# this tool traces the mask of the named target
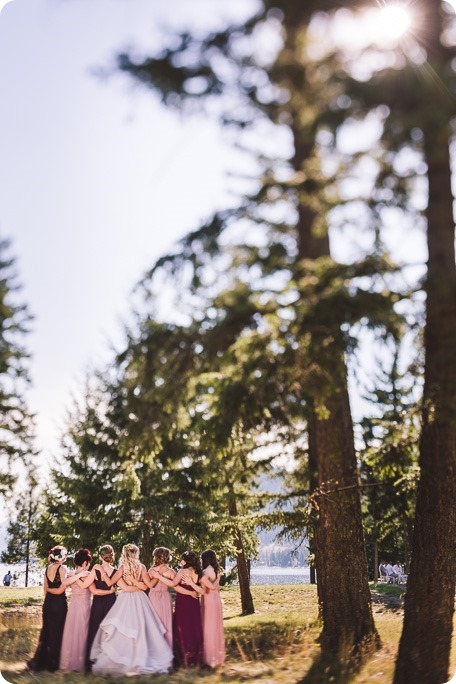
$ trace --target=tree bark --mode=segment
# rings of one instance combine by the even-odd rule
[[[241,606],[243,615],[253,614],[255,612],[252,594],[251,595],[249,572],[248,564],[244,549],[243,541],[241,532],[236,522],[238,515],[237,505],[234,493],[232,491],[229,506],[229,514],[234,520],[234,543],[236,550],[236,556],[239,584],[241,599]]]
[[[322,419],[315,413],[309,429],[312,433],[318,455],[319,473],[319,488],[315,497],[319,512],[319,519],[316,549],[318,583],[323,627],[320,639],[323,660],[344,665],[349,665],[379,647],[380,641],[373,619],[361,515],[358,479],[347,387],[340,387],[341,378],[335,379],[333,396],[326,399],[326,408],[329,413],[328,418]]]
[[[141,558],[143,563],[148,567],[152,564],[152,556],[153,544],[151,530],[151,518],[149,512],[144,510],[143,515],[141,537]]]
[[[29,503],[27,517],[27,526],[26,549],[26,555],[25,562],[26,560],[25,581],[25,587],[28,587],[29,572],[30,558],[30,551],[31,531],[32,513],[33,509],[32,494],[32,490],[29,493]]]
[[[375,537],[374,544],[374,572],[373,579],[374,583],[378,583],[378,569],[379,565],[378,548],[378,542],[376,538]]]
[[[337,322],[330,329],[319,322],[315,330],[309,329],[315,350],[315,362],[321,369],[321,395],[315,389],[308,428],[309,440],[309,460],[317,475],[317,490],[314,498],[319,511],[315,532],[315,549],[318,595],[323,626],[320,638],[322,661],[347,666],[380,647],[380,639],[374,624],[368,578],[368,570],[363,531],[357,467],[351,414],[347,386],[347,375],[342,334]],[[316,212],[304,202],[299,201],[297,233],[298,241],[298,272],[304,272],[303,260],[331,256],[328,232],[320,224],[316,230],[318,219]],[[293,129],[295,149],[293,163],[296,171],[301,171],[313,150],[312,138],[295,125]],[[324,338],[333,340],[330,349],[320,343]],[[325,379],[331,376],[331,388]],[[290,31],[291,41],[296,32]]]
[[[456,571],[455,536],[456,532],[456,277],[454,243],[455,239],[449,146],[450,135],[449,126],[442,126],[435,130],[425,130],[425,150],[428,167],[429,197],[427,212],[428,270],[426,287],[427,299],[427,317],[425,331],[425,381],[423,397],[423,419],[419,461],[421,472],[417,498],[410,570],[408,577],[403,628],[393,684],[408,684],[413,681],[422,684],[440,684],[448,680],[449,661],[453,621]]]

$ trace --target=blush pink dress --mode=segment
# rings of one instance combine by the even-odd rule
[[[72,593],[64,628],[63,634],[59,669],[67,671],[77,671],[81,672],[85,670],[85,655],[91,606],[91,594],[88,588],[80,588],[76,583],[71,586]]]
[[[223,665],[225,658],[225,643],[223,621],[223,611],[219,588],[219,575],[213,583],[217,588],[212,590],[206,589],[202,597],[201,604],[203,628],[203,662],[210,667],[213,668]]]
[[[157,585],[149,590],[149,599],[152,606],[166,631],[165,631],[164,636],[171,649],[173,648],[172,623],[173,621],[172,600],[170,592],[166,584],[160,581],[158,581]]]

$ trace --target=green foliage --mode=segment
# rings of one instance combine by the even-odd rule
[[[35,552],[34,546],[32,540],[32,528],[34,524],[37,512],[37,496],[35,490],[36,484],[33,478],[29,478],[27,491],[22,493],[17,496],[16,503],[14,507],[14,517],[11,518],[7,528],[7,547],[0,555],[0,561],[4,563],[19,563],[25,561],[29,562],[29,558],[34,556]]]
[[[26,306],[16,301],[16,293],[20,289],[16,282],[15,263],[13,258],[9,256],[10,242],[4,239],[0,241],[0,419],[0,496],[11,492],[21,468],[28,468],[34,452],[33,445],[34,428],[33,419],[27,407],[24,395],[29,382],[28,371],[28,354],[23,341],[28,332],[31,319]]]
[[[404,373],[399,370],[401,350],[401,343],[394,347],[389,367],[379,361],[375,387],[369,397],[374,407],[374,416],[363,418],[361,425],[364,446],[360,453],[367,542],[375,541],[379,546],[382,556],[391,557],[391,553],[409,563],[411,550],[411,536],[419,471],[418,465],[420,421],[417,386],[420,381],[419,364],[411,364]]]

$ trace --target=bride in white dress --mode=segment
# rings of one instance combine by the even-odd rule
[[[110,586],[116,582],[122,590],[115,603],[101,623],[92,646],[90,658],[94,662],[92,669],[93,674],[114,675],[130,675],[160,673],[167,673],[172,665],[173,654],[164,636],[165,630],[146,595],[141,588],[140,580],[144,567],[139,561],[139,548],[132,543],[123,547],[118,570],[110,579],[99,565],[95,566],[101,572],[103,580]],[[135,586],[131,586],[124,580],[129,577],[137,581]],[[147,588],[144,583],[143,589]]]

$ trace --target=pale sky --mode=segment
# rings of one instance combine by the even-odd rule
[[[38,445],[46,459],[58,453],[58,440],[72,393],[78,393],[87,367],[97,367],[111,358],[109,342],[120,342],[120,322],[128,316],[130,291],[153,261],[215,209],[232,202],[227,174],[235,161],[216,126],[204,118],[185,119],[163,107],[151,93],[133,84],[129,77],[118,74],[104,81],[94,75],[94,69],[112,66],[114,54],[128,47],[150,52],[164,40],[159,28],[162,22],[183,26],[189,21],[216,22],[215,9],[226,18],[247,16],[255,0],[134,0],[12,0],[0,13],[0,234],[12,238],[23,298],[36,318],[28,346],[33,355],[31,367],[33,386],[28,399],[38,418]],[[398,250],[406,251],[403,231],[395,235]]]
[[[46,456],[57,453],[62,421],[72,393],[79,390],[86,368],[96,366],[112,357],[108,342],[120,340],[121,321],[129,314],[129,293],[146,269],[180,237],[229,200],[226,173],[231,160],[217,127],[200,117],[188,120],[166,110],[150,92],[136,86],[123,74],[102,81],[92,73],[97,68],[111,66],[116,53],[129,46],[152,50],[160,38],[158,28],[162,22],[183,24],[196,14],[205,22],[213,20],[213,0],[12,0],[0,13],[0,235],[12,238],[20,280],[23,285],[22,297],[36,318],[28,344],[33,356],[31,367],[33,386],[28,399],[38,418],[38,445]],[[242,17],[249,5],[243,0],[219,1],[217,8]]]

